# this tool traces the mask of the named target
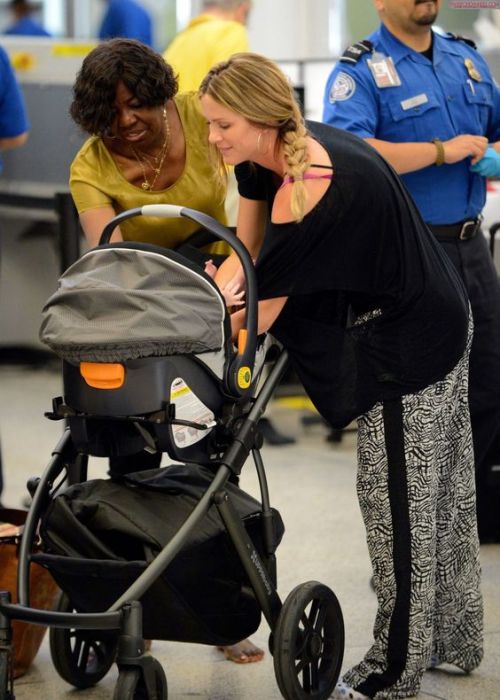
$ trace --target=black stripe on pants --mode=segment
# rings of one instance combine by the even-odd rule
[[[384,672],[370,675],[363,683],[356,687],[359,692],[372,697],[379,691],[395,684],[401,675],[406,665],[408,649],[411,582],[411,533],[409,517],[408,494],[404,443],[403,410],[401,397],[384,403],[383,408],[384,427],[388,466],[388,490],[392,522],[393,542],[393,558],[396,586],[396,599],[390,623],[387,656],[388,667]]]

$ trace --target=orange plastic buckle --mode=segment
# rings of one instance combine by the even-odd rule
[[[97,389],[117,389],[123,386],[125,377],[125,369],[123,365],[118,363],[102,363],[80,362],[80,372],[86,383],[90,386]]]
[[[245,328],[239,330],[238,335],[238,353],[239,355],[243,355],[246,346],[248,334],[247,329],[243,329]]]

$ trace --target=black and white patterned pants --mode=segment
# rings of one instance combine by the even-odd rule
[[[363,661],[344,675],[344,683],[376,700],[410,697],[418,693],[422,676],[432,659],[453,664],[467,671],[479,666],[483,652],[483,615],[475,503],[474,464],[467,391],[468,351],[454,369],[442,380],[417,393],[376,405],[359,419],[357,491],[366,530],[378,602],[378,610],[374,627],[374,642]]]

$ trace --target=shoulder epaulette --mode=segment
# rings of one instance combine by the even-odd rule
[[[470,38],[455,34],[451,32],[448,32],[447,35],[450,38],[457,41],[461,41],[474,48],[475,49],[477,49],[477,46],[475,42],[471,39]]]
[[[371,53],[373,50],[373,43],[367,40],[363,40],[352,45],[347,48],[339,60],[343,62],[353,63],[357,63],[360,59],[365,53]]]

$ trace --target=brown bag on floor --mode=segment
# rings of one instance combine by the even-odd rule
[[[17,603],[17,576],[19,543],[27,513],[25,511],[0,508],[0,590],[10,591],[13,603]],[[17,678],[27,672],[38,651],[47,628],[41,626],[13,620],[14,678]],[[45,609],[53,609],[58,595],[58,587],[47,570],[36,564],[32,564],[30,568],[30,607]]]

